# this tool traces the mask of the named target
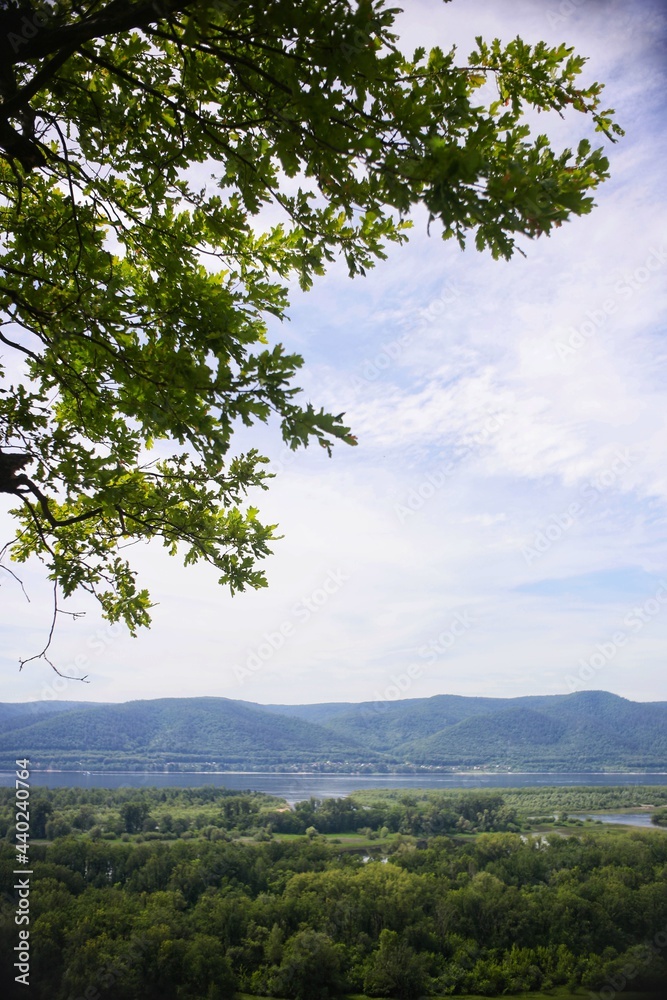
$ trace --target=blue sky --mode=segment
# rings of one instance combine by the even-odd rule
[[[157,548],[134,549],[133,558],[157,603],[152,629],[134,640],[100,620],[95,607],[78,598],[69,605],[87,611],[84,619],[60,622],[54,653],[60,668],[89,674],[90,684],[60,681],[40,662],[17,671],[18,657],[38,650],[48,629],[48,587],[33,568],[23,576],[32,602],[28,605],[10,580],[3,581],[2,700],[53,698],[111,701],[170,696],[215,695],[261,702],[354,701],[447,693],[504,697],[602,688],[636,700],[667,700],[664,665],[667,634],[665,331],[667,259],[664,180],[665,9],[662,4],[585,0],[522,3],[407,1],[399,23],[405,46],[458,43],[466,57],[476,36],[567,42],[590,58],[585,77],[607,82],[607,99],[628,135],[608,151],[613,176],[598,193],[595,213],[562,227],[552,238],[524,244],[527,255],[504,263],[426,235],[425,219],[417,214],[411,240],[365,278],[351,281],[337,266],[306,295],[294,291],[290,322],[271,329],[274,336],[306,357],[302,383],[312,402],[346,414],[360,442],[358,449],[339,447],[330,461],[320,449],[290,454],[271,429],[261,429],[252,440],[268,454],[277,477],[260,502],[264,519],[279,522],[284,535],[267,567],[270,588],[230,598],[207,568],[184,568]],[[588,125],[577,115],[549,126],[560,145],[574,144]]]

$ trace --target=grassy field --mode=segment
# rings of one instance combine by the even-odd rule
[[[330,844],[339,845],[344,848],[357,850],[366,849],[378,851],[382,851],[402,835],[390,834],[385,837],[370,837],[366,834],[350,833],[335,833],[333,834],[318,834],[316,838],[317,842],[325,842]],[[290,834],[278,833],[273,835],[274,840],[287,842],[296,841],[303,841],[308,839],[304,834]],[[415,839],[402,837],[402,839]]]

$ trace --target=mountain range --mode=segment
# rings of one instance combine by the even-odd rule
[[[30,758],[32,768],[110,770],[349,770],[384,771],[432,768],[565,771],[574,770],[667,770],[667,702],[637,703],[603,691],[587,691],[564,695],[534,696],[504,699],[447,695],[387,702],[266,705],[213,697],[155,699],[122,703],[64,702],[0,703],[0,769],[13,769],[16,758]]]

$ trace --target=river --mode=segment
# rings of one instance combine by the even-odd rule
[[[443,774],[377,774],[250,772],[183,772],[175,773],[153,772],[109,772],[31,771],[30,784],[36,787],[98,787],[107,788],[130,787],[199,787],[206,785],[238,790],[262,791],[286,799],[289,804],[310,798],[344,797],[355,791],[363,789],[457,789],[544,786],[667,785],[667,773],[611,772],[512,772],[498,773],[462,772]],[[14,786],[14,772],[0,772],[0,786]]]
[[[572,819],[578,818],[585,821],[587,819],[605,824],[615,824],[635,826],[655,829],[655,825],[651,821],[651,813],[648,812],[644,813],[611,813],[599,814],[583,813],[569,814]]]

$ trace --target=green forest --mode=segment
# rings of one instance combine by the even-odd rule
[[[581,990],[607,1000],[621,990],[659,994],[667,979],[667,831],[611,828],[568,818],[568,811],[654,807],[658,819],[667,801],[667,788],[512,789],[505,792],[362,792],[345,799],[308,800],[291,807],[276,797],[207,787],[192,789],[33,789],[31,805],[31,996],[43,1000],[165,1000],[223,1000],[237,996],[311,1000],[347,996],[414,1000],[423,996],[528,994],[529,990],[562,997]],[[2,885],[11,886],[14,866],[13,790],[3,789],[0,801]],[[2,902],[2,979],[11,985],[15,902],[8,892]]]
[[[634,702],[605,691],[587,691],[564,695],[494,698],[442,695],[394,702],[299,705],[261,705],[224,698],[167,698],[114,704],[42,702],[0,705],[0,766],[11,769],[18,753],[30,757],[33,769],[116,771],[183,771],[286,770],[419,772],[435,769],[539,770],[546,771],[638,770],[663,771],[667,766],[667,704]]]
[[[645,38],[665,42],[654,10],[627,19],[633,4],[609,4],[623,47],[613,45],[597,3],[476,4],[439,23],[436,0],[397,8],[378,0],[0,0],[0,407],[1,581],[10,587],[2,655],[24,671],[15,703],[0,704],[0,771],[18,768],[15,787],[0,789],[0,989],[14,1000],[407,1000],[496,997],[621,1000],[664,996],[667,979],[667,787],[364,792],[303,802],[218,788],[41,789],[33,779],[49,771],[158,772],[550,772],[667,771],[667,701],[637,702],[603,691],[581,690],[616,653],[662,610],[667,585],[647,570],[660,564],[653,442],[659,296],[623,301],[664,263],[653,178],[663,96]],[[657,697],[659,663],[643,653],[661,647],[649,630],[633,653],[632,697]],[[374,696],[372,702],[275,705],[217,697],[151,697],[212,690],[258,697]],[[424,495],[442,466],[457,476],[412,528],[393,499]],[[462,690],[537,690],[540,679],[562,695],[516,697],[410,696],[451,680]],[[622,594],[633,601],[612,641],[595,631]],[[228,605],[226,596],[266,588],[273,572],[275,603]],[[572,343],[599,315],[601,334],[571,369]],[[641,811],[644,828],[605,824],[592,812]],[[376,384],[364,374],[376,349],[397,365]],[[318,620],[323,631],[300,629],[357,570],[350,588]],[[158,550],[188,567],[186,590],[161,567]],[[633,130],[618,156],[617,95]],[[96,698],[152,695],[126,703],[78,702],[83,681]],[[580,518],[556,560],[533,565]],[[126,641],[152,624],[161,632],[131,653]],[[469,649],[451,649],[480,611]],[[455,309],[435,286],[457,278]],[[382,263],[385,276],[343,292]],[[584,220],[601,200],[598,238]],[[469,247],[500,263],[487,273],[484,257],[458,258]],[[289,459],[311,446],[305,461],[284,478]],[[267,571],[284,533],[294,541]],[[610,73],[609,99],[596,69]]]

